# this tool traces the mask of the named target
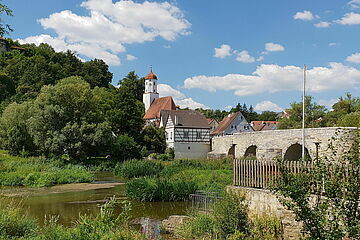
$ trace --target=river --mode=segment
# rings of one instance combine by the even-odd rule
[[[66,226],[70,226],[78,219],[80,214],[95,215],[99,212],[99,205],[114,195],[118,200],[126,199],[125,192],[125,181],[115,176],[111,173],[103,173],[96,173],[96,180],[94,183],[85,185],[91,187],[83,189],[73,189],[67,190],[66,185],[60,186],[53,188],[28,189],[24,188],[4,188],[0,189],[0,207],[10,203],[8,202],[20,203],[30,216],[38,219],[39,224],[43,224],[45,219],[52,215],[58,216],[58,223],[62,224]],[[148,218],[152,220],[161,220],[173,215],[184,215],[192,203],[186,202],[145,202],[131,201],[132,205],[131,218],[136,220],[143,218]],[[120,203],[116,211],[120,212],[121,206]],[[100,188],[106,186],[108,188]]]

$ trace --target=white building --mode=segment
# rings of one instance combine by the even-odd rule
[[[231,135],[235,133],[246,132],[253,132],[254,130],[252,126],[248,122],[242,114],[241,112],[234,112],[236,113],[232,113],[225,117],[224,118],[219,124],[217,128],[212,132],[211,131],[211,136],[218,136]]]
[[[207,154],[210,150],[210,127],[207,120],[204,115],[196,111],[192,110],[161,110],[161,116],[160,127],[164,127],[166,134],[166,139],[167,147],[174,148],[175,154],[175,158],[187,158],[191,159],[202,158],[206,158]]]

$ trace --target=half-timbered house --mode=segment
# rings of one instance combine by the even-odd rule
[[[175,153],[175,158],[206,158],[207,154],[210,150],[210,127],[207,120],[204,115],[196,111],[192,110],[161,110],[161,116],[160,127],[164,127],[166,134],[166,139],[167,147],[173,148]]]

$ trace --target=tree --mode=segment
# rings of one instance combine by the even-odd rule
[[[157,128],[151,125],[148,126],[143,129],[142,134],[142,145],[146,147],[146,149],[150,152],[160,153],[160,154],[165,152],[166,146],[165,132],[163,128]]]
[[[276,121],[277,119],[277,113],[272,111],[264,111],[260,114],[258,114],[258,116],[257,120],[262,121]]]
[[[0,36],[4,36],[5,34],[9,34],[9,32],[13,31],[9,24],[4,23],[1,17],[0,18]],[[13,16],[13,11],[6,6],[7,5],[1,4],[0,5],[0,16],[5,13],[5,14],[9,16]]]
[[[10,104],[4,111],[0,119],[0,146],[4,149],[9,150],[10,154],[19,155],[22,151],[26,151],[29,154],[36,154],[37,150],[32,137],[29,130],[29,126],[27,123],[28,119],[32,117],[32,102],[25,102],[21,104],[14,103]]]
[[[13,82],[7,75],[3,74],[0,73],[0,102],[1,102],[15,94],[15,85]]]
[[[357,116],[356,112],[360,112],[360,98],[353,98],[351,94],[350,93],[346,93],[344,98],[340,97],[337,103],[335,103],[332,107],[333,111],[329,111],[324,118],[327,126],[356,126],[356,123],[353,121],[356,121],[356,116]]]
[[[113,152],[112,156],[120,161],[123,161],[133,159],[137,159],[141,157],[141,156],[140,152],[141,148],[135,141],[132,137],[126,134],[117,137],[114,144],[113,148]]]
[[[325,106],[319,105],[317,103],[313,103],[312,101],[312,97],[310,96],[306,96],[305,101],[305,126],[308,127],[320,127],[324,125],[325,124],[320,121],[315,121],[324,117],[326,112],[326,110]],[[296,128],[301,128],[302,124],[302,102],[295,102],[291,103],[291,108],[290,108],[286,110],[290,116],[289,118],[284,118],[279,120],[280,122],[279,128],[281,129]]]
[[[294,212],[297,220],[303,222],[303,231],[305,232],[307,239],[342,239],[346,237],[349,239],[360,239],[360,209],[359,205],[360,193],[360,132],[343,132],[342,137],[337,136],[329,146],[333,151],[333,155],[318,159],[314,163],[311,169],[305,168],[300,173],[294,174],[289,172],[285,166],[281,164],[279,179],[274,190],[285,207]],[[350,137],[353,141],[351,148],[347,147],[347,143]]]
[[[71,77],[62,80],[54,86],[47,86],[43,87],[39,95],[34,102],[34,115],[29,121],[31,132],[36,144],[45,155],[58,155],[67,154],[73,159],[90,157],[103,152],[101,148],[109,148],[108,145],[112,143],[112,133],[110,125],[98,117],[96,104],[90,85],[79,77]]]
[[[143,100],[143,93],[145,85],[145,79],[143,78],[139,78],[139,76],[135,74],[134,70],[133,72],[129,72],[128,75],[121,80],[119,82],[120,88],[127,92],[131,95],[138,100],[142,102]]]
[[[108,65],[102,60],[97,59],[87,62],[83,63],[81,74],[84,80],[88,82],[92,88],[96,87],[108,87],[112,80],[113,74],[109,72],[108,67]]]

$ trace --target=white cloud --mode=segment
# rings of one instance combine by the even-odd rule
[[[340,19],[335,21],[336,23],[344,25],[353,25],[360,24],[360,14],[352,12],[350,13],[346,13],[343,18]]]
[[[74,51],[79,54],[83,55],[89,58],[95,58],[102,59],[110,65],[117,65],[121,64],[120,58],[115,54],[113,54],[95,43],[85,43],[87,42],[79,43],[67,43],[64,39],[60,38],[54,38],[49,35],[44,34],[42,35],[28,37],[24,39],[17,39],[22,44],[29,43],[33,43],[37,45],[44,43],[50,44],[56,51],[67,51],[68,49]]]
[[[332,109],[332,106],[339,101],[337,100],[339,99],[334,99],[326,100],[322,99],[317,102],[319,105],[322,105],[328,108],[328,109]]]
[[[332,24],[330,22],[322,21],[316,24],[314,24],[315,27],[320,28],[326,28],[330,26]]]
[[[263,61],[264,60],[264,56],[260,56],[255,60],[258,61]]]
[[[284,66],[263,64],[258,66],[255,72],[250,75],[234,74],[230,74],[223,76],[205,76],[203,75],[191,77],[184,80],[184,87],[189,89],[192,88],[197,88],[213,92],[220,90],[234,91],[235,95],[242,96],[252,95],[264,93],[272,93],[284,91],[302,90],[303,73],[303,69],[296,66]],[[315,67],[307,71],[308,81],[307,85],[310,92],[322,92],[332,90],[346,90],[360,85],[360,72],[358,69],[338,63],[333,62],[329,63],[329,67]]]
[[[240,52],[237,55],[237,56],[236,60],[240,62],[246,63],[250,63],[255,62],[255,58],[249,55],[251,54],[247,53],[249,52],[245,50]]]
[[[231,56],[232,55],[232,51],[231,46],[226,44],[222,44],[220,48],[214,48],[215,52],[214,57],[219,58],[224,58],[228,56]]]
[[[179,91],[166,84],[159,84],[158,86],[158,90],[160,97],[171,96],[172,96],[175,102],[175,104],[179,105],[182,108],[186,108],[195,109],[200,108],[207,109],[208,107],[203,104],[197,102],[191,98],[187,97],[186,96],[186,95]]]
[[[336,46],[338,44],[334,42],[332,42],[327,45],[332,46]]]
[[[133,61],[137,59],[138,58],[132,55],[128,54],[127,53],[126,57],[128,61]]]
[[[348,2],[348,5],[353,9],[355,9],[360,8],[360,0],[350,0],[352,1]]]
[[[353,55],[347,57],[346,60],[346,61],[354,63],[360,63],[360,53],[356,53],[352,54]]]
[[[276,104],[270,101],[264,101],[257,104],[256,105],[254,109],[254,110],[258,112],[269,111],[280,112],[285,110]]]
[[[230,111],[233,107],[230,105],[228,105],[223,108],[227,111]]]
[[[266,51],[269,52],[284,51],[285,49],[282,45],[270,42],[268,43],[266,43],[265,46]]]
[[[298,12],[292,17],[295,19],[307,21],[313,20],[314,19],[314,15],[309,11],[305,10],[302,12]]]
[[[187,35],[191,33],[188,30],[191,25],[185,18],[181,10],[174,5],[167,2],[149,2],[137,3],[131,0],[127,1],[123,0],[113,3],[112,0],[88,0],[81,3],[81,6],[85,8],[89,14],[82,16],[67,10],[51,14],[49,17],[40,19],[38,21],[44,29],[51,29],[58,35],[50,40],[47,37],[48,43],[59,41],[66,49],[72,47],[77,46],[78,52],[88,57],[104,58],[107,63],[111,65],[116,65],[120,64],[120,60],[117,56],[118,53],[125,51],[124,44],[141,43],[148,41],[154,41],[158,36],[169,41],[173,41],[180,35]],[[42,35],[25,38],[24,42],[38,42],[43,39]],[[96,55],[100,52],[100,56]]]

